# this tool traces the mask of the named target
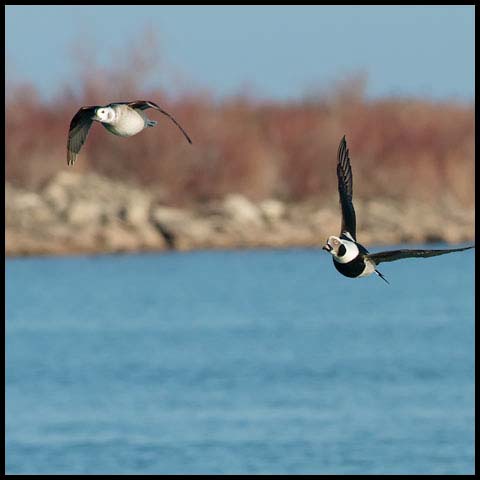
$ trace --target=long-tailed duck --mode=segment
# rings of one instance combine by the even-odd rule
[[[109,131],[114,134],[119,136],[128,137],[135,135],[146,128],[155,126],[158,122],[148,119],[143,110],[150,108],[156,109],[171,119],[183,133],[189,143],[192,143],[190,138],[180,124],[176,121],[174,117],[153,102],[141,100],[130,102],[123,102],[111,103],[106,106],[86,106],[81,108],[71,120],[68,137],[67,150],[67,165],[73,165],[79,152],[85,141],[93,121],[98,121]]]
[[[332,254],[334,267],[343,275],[352,278],[368,276],[375,272],[380,278],[389,283],[383,275],[376,269],[377,265],[383,262],[389,262],[412,257],[422,258],[431,257],[474,248],[474,246],[450,249],[426,250],[405,249],[375,253],[369,253],[367,249],[356,241],[356,218],[352,200],[353,188],[352,173],[345,135],[341,140],[338,152],[337,171],[339,195],[342,214],[341,232],[339,237],[335,236],[330,236],[322,248]]]

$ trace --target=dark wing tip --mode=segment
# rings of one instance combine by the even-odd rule
[[[74,165],[74,164],[76,160],[77,154],[73,152],[69,151],[68,150],[67,157],[67,165],[71,166]]]
[[[339,182],[339,190],[344,190],[350,196],[352,196],[353,190],[352,174],[349,157],[349,150],[346,143],[345,136],[343,136],[339,146],[338,152],[337,165],[337,175]]]
[[[339,168],[344,169],[346,174],[347,173],[346,171],[349,167],[349,149],[348,149],[345,135],[343,135],[338,148],[337,157],[337,163]]]
[[[189,143],[189,144],[193,144],[191,139],[185,130],[173,116],[165,110],[160,107],[156,104],[153,102],[149,101],[145,103],[150,107],[155,109],[171,119],[171,120],[179,129],[183,134]]]

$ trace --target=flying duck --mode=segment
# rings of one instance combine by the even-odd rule
[[[369,253],[367,249],[356,241],[356,218],[352,199],[353,191],[353,180],[348,149],[344,135],[338,150],[337,171],[339,195],[342,214],[342,219],[340,236],[330,236],[322,248],[332,254],[334,267],[343,275],[351,278],[364,277],[375,273],[387,283],[389,283],[383,275],[376,269],[377,265],[383,262],[389,262],[407,258],[426,258],[474,248],[475,245],[461,248],[429,250],[422,250],[406,249],[373,253]]]
[[[68,137],[67,150],[67,165],[73,165],[79,152],[85,141],[93,121],[98,121],[109,131],[114,134],[119,136],[128,137],[135,135],[146,128],[155,126],[158,122],[148,119],[144,111],[149,108],[152,108],[159,111],[170,118],[181,131],[191,145],[191,139],[175,118],[152,101],[137,100],[132,102],[123,102],[111,103],[105,106],[87,106],[80,108],[71,121]]]

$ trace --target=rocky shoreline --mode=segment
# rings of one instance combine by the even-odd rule
[[[314,203],[288,204],[272,198],[255,204],[240,194],[231,194],[222,200],[190,208],[176,208],[163,205],[154,192],[91,174],[61,172],[37,192],[25,191],[6,184],[6,256],[39,255],[62,255],[177,250],[253,248],[321,247],[328,236],[339,231],[340,213],[337,197],[332,198],[325,204]],[[466,208],[457,204],[453,199],[444,198],[434,205],[415,202],[397,204],[379,199],[372,201],[356,200],[359,240],[368,245],[445,242],[453,244],[474,241],[474,207]]]

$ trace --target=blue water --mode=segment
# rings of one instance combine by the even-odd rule
[[[7,259],[6,266],[6,470],[8,474],[219,473],[365,473],[474,474],[474,250],[428,259],[413,259],[381,265],[390,286],[375,276],[353,280],[338,275],[328,254],[319,250],[251,251],[178,253],[64,258]]]

